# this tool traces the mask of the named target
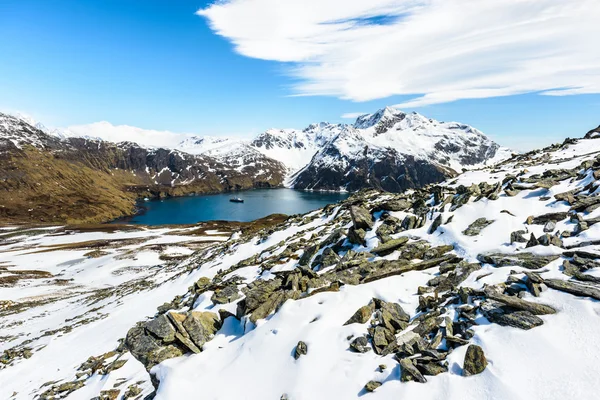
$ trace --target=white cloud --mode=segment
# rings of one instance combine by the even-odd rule
[[[355,119],[363,115],[368,114],[369,113],[356,112],[358,113],[346,113],[341,116],[342,119]]]
[[[412,95],[413,99],[398,105],[402,107],[415,107],[464,99],[473,99],[536,92],[546,95],[569,95],[587,93],[600,93],[600,55],[596,41],[600,34],[600,2],[595,0],[287,0],[223,0],[197,12],[207,18],[213,31],[234,43],[236,51],[248,57],[291,63],[289,73],[300,81],[293,87],[296,95],[330,95],[357,101],[366,101],[394,95]]]
[[[192,136],[192,134],[178,133],[145,129],[126,125],[112,125],[111,123],[103,121],[89,124],[72,126],[60,130],[65,136],[74,137],[84,137],[99,138],[106,141],[115,142],[131,141],[146,146],[163,147],[172,148],[188,137]]]

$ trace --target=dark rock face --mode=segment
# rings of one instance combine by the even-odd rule
[[[437,183],[455,175],[455,171],[426,161],[416,159],[412,156],[401,155],[396,150],[388,149],[383,153],[378,150],[371,150],[367,145],[361,156],[355,159],[346,159],[333,145],[325,148],[321,153],[327,157],[343,161],[331,166],[312,162],[297,175],[294,182],[294,188],[301,189],[337,190],[341,188],[351,191],[355,191],[366,188],[374,188],[391,192],[401,192],[407,189],[420,187],[433,183]]]

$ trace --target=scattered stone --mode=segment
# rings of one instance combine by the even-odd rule
[[[542,256],[531,253],[527,253],[512,254],[494,253],[481,254],[477,257],[480,262],[497,266],[495,267],[518,266],[528,269],[534,270],[539,269],[556,260],[561,256],[558,255]]]
[[[306,355],[307,353],[307,345],[305,342],[301,341],[299,341],[296,347],[294,354],[294,357],[297,361],[302,355]]]
[[[556,223],[552,221],[548,221],[544,226],[543,230],[544,232],[549,233],[553,232],[556,228]]]
[[[360,229],[367,230],[372,229],[374,224],[372,215],[367,209],[361,206],[355,205],[350,207],[350,212],[353,223],[354,229]]]
[[[527,239],[523,237],[527,232],[523,230],[518,230],[520,231],[515,231],[511,233],[510,238],[510,242],[511,244],[516,243],[523,243],[527,242]]]
[[[487,360],[483,351],[481,347],[476,345],[469,345],[469,346],[465,355],[463,370],[463,376],[470,376],[479,374],[483,372],[487,366]]]
[[[411,359],[407,358],[404,358],[399,361],[401,368],[401,382],[415,381],[421,383],[425,383],[426,381],[425,377],[421,373],[414,365]]]
[[[373,380],[367,383],[364,388],[369,392],[373,392],[382,385],[382,383],[377,381],[373,381]]]
[[[229,285],[222,289],[216,289],[210,300],[215,304],[225,304],[233,302],[241,297],[237,287],[234,283],[233,285]]]
[[[401,238],[389,240],[370,251],[374,254],[381,256],[385,256],[390,254],[397,250],[403,246],[410,240],[406,237],[399,237]]]
[[[170,343],[174,341],[176,332],[175,328],[169,321],[166,315],[163,314],[152,320],[145,323],[144,327],[150,332],[166,343]]]
[[[561,239],[559,237],[546,233],[538,238],[537,240],[539,244],[544,246],[548,246],[552,245],[558,247],[563,247],[563,243]]]
[[[366,231],[362,229],[357,229],[351,226],[348,230],[348,234],[347,236],[350,243],[359,245],[366,246],[366,241],[365,239],[366,235]]]
[[[316,253],[318,252],[319,248],[317,245],[313,245],[306,248],[299,261],[299,265],[303,266],[307,266]]]
[[[369,303],[371,305],[364,306],[358,309],[349,320],[344,323],[344,325],[347,325],[355,323],[363,324],[368,322],[372,315],[374,311],[374,304]]]
[[[493,220],[488,220],[485,218],[480,218],[476,220],[463,231],[463,234],[467,236],[475,236],[479,235],[482,230],[493,223],[495,221]]]
[[[442,223],[442,214],[439,214],[433,222],[428,232],[429,234],[433,234],[439,227]]]
[[[531,220],[531,224],[542,225],[542,224],[546,224],[548,222],[552,222],[556,223],[557,222],[565,219],[569,216],[567,212],[557,212],[555,213],[551,213],[545,214],[535,217]]]
[[[371,349],[368,345],[368,339],[364,336],[359,336],[352,341],[350,345],[350,348],[355,351],[359,353],[365,353],[371,350]]]
[[[597,300],[600,300],[600,289],[596,286],[590,286],[557,279],[545,279],[544,282],[550,288],[572,294],[581,297],[590,297]]]
[[[528,330],[543,325],[543,320],[535,315],[528,311],[519,311],[513,308],[507,307],[501,303],[491,300],[487,300],[481,303],[480,307],[485,317],[491,322],[503,326],[509,326],[521,329]]]
[[[540,315],[553,314],[557,311],[552,307],[547,305],[536,303],[526,301],[515,296],[508,296],[497,291],[493,287],[489,286],[484,289],[485,294],[489,298],[495,300],[508,306],[518,310],[528,311],[536,315]]]
[[[385,364],[380,364],[379,367],[380,372],[383,372],[386,368],[387,370],[387,365]]]
[[[207,341],[211,340],[214,335],[221,327],[221,323],[217,314],[210,312],[201,312],[191,311],[187,316],[183,323],[183,326],[187,332],[192,342],[201,350],[203,346]]]

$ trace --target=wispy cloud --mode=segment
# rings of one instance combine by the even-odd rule
[[[366,113],[358,112],[356,113],[346,113],[342,115],[341,116],[342,119],[355,119],[363,115],[368,114]]]
[[[296,95],[330,95],[357,101],[365,101],[396,95],[408,95],[414,97],[398,106],[415,107],[464,99],[473,99],[536,92],[546,95],[569,95],[600,92],[600,54],[594,39],[600,36],[600,3],[596,0],[369,0],[223,0],[197,12],[207,18],[213,31],[234,43],[237,52],[248,57],[290,63],[289,73],[300,82],[293,87]]]

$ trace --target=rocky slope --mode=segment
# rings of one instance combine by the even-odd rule
[[[104,221],[135,212],[135,200],[139,197],[156,197],[180,195],[191,193],[209,193],[263,187],[281,186],[286,171],[283,165],[258,153],[250,160],[240,157],[225,159],[203,155],[192,155],[181,151],[158,148],[146,148],[130,142],[115,143],[81,138],[62,138],[48,134],[22,120],[0,113],[0,215],[2,221],[59,222],[89,222]]]
[[[101,297],[86,307],[106,307],[104,318],[80,325],[58,318],[55,328],[40,336],[39,325],[2,324],[2,336],[17,338],[3,345],[0,397],[31,398],[132,398],[154,394],[156,399],[192,398],[311,399],[351,398],[490,399],[541,398],[555,400],[567,398],[596,399],[596,377],[600,372],[600,343],[594,339],[600,328],[600,142],[593,131],[588,137],[510,158],[499,165],[463,173],[452,179],[395,195],[367,189],[344,201],[304,215],[266,222],[261,228],[233,233],[220,227],[202,227],[202,236],[222,232],[230,239],[209,245],[170,264],[165,272],[173,276],[167,279],[148,278],[149,283],[119,293],[125,303],[146,304],[138,313],[111,312],[121,303],[112,297]],[[69,240],[69,235],[7,232],[0,258],[14,274],[42,256],[25,252],[35,244]],[[27,280],[23,277],[5,308],[19,319],[43,310],[25,299]],[[46,273],[55,274],[65,268],[65,261],[81,254],[55,253],[53,257],[45,256]],[[105,245],[103,269],[124,258],[115,248]],[[90,242],[71,244],[81,251]],[[193,226],[178,234],[192,235]],[[48,369],[36,368],[41,361]],[[125,235],[117,232],[112,240]]]

